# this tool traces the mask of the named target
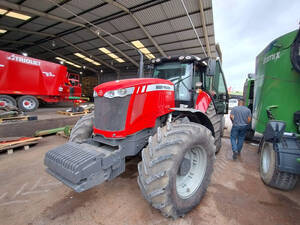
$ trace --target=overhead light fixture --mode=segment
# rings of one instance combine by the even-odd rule
[[[26,57],[28,56],[28,53],[24,52],[22,52],[22,55]]]
[[[126,61],[122,60],[124,59],[118,58],[114,60],[118,61],[120,63],[124,63]]]
[[[150,49],[148,49],[138,40],[130,42],[133,44],[131,45],[133,45],[149,59],[150,59],[150,60],[155,58],[155,56],[148,50]]]
[[[23,20],[27,20],[31,18],[32,17],[21,13],[16,13],[18,12],[10,11],[5,9],[1,9],[0,7],[0,15],[2,15],[18,19]]]
[[[7,30],[1,29],[0,30],[1,35],[2,34],[7,32]]]
[[[98,49],[115,60],[120,63],[126,62],[125,61],[115,54],[113,53],[109,50],[103,47]]]
[[[20,13],[16,13],[16,12],[11,11],[5,14],[5,16],[7,16],[18,19],[23,20],[27,20],[31,18],[31,16],[25,15]]]
[[[151,60],[152,59],[154,59],[156,57],[152,54],[147,54],[146,57]]]
[[[81,68],[81,66],[67,60],[60,57],[55,57],[55,59],[60,60],[60,61],[68,64],[73,66],[77,68]]]
[[[102,65],[98,62],[94,60],[87,57],[80,53],[75,53],[73,54],[80,58],[93,64],[97,66],[98,66]]]
[[[0,9],[0,15],[3,15],[8,12],[8,11],[4,9]]]
[[[130,42],[137,48],[140,49],[140,48],[144,48],[144,45],[138,40]]]

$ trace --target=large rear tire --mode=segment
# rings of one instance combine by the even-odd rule
[[[94,112],[93,112],[86,115],[79,119],[71,131],[70,137],[69,141],[74,142],[81,143],[91,137],[91,136],[93,132],[93,128]]]
[[[284,172],[279,171],[278,166],[277,168],[278,162],[278,157],[276,153],[273,148],[273,144],[269,142],[264,141],[261,146],[260,161],[260,175],[263,182],[267,185],[278,189],[285,190],[290,190],[294,188],[297,182],[298,178],[299,177],[295,174]]]
[[[215,148],[214,139],[210,130],[200,124],[192,123],[179,123],[177,124],[168,124],[164,128],[159,128],[156,134],[149,138],[149,144],[142,152],[142,161],[138,165],[139,176],[138,177],[138,183],[143,195],[154,208],[159,209],[164,216],[176,218],[183,215],[191,210],[199,204],[205,193],[211,178],[215,156]]]
[[[25,95],[20,97],[17,99],[18,104],[18,108],[23,111],[27,112],[31,112],[36,110],[39,106],[39,102],[36,97],[29,95]]]
[[[10,106],[8,105],[12,106],[16,106],[17,105],[16,100],[12,97],[8,95],[0,95],[0,106],[4,107],[6,106]]]
[[[220,151],[221,147],[221,135],[222,123],[222,119],[223,115],[218,115],[216,112],[213,102],[211,102],[207,110],[206,114],[210,120],[213,126],[215,135],[214,133],[216,150],[216,154]]]

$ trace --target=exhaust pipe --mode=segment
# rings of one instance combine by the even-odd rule
[[[144,68],[143,57],[143,53],[139,50],[137,50],[140,55],[139,71],[139,78],[143,78],[143,71],[144,73],[143,69],[144,70],[143,66]]]

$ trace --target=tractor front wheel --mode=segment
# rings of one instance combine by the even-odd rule
[[[153,136],[149,138],[149,144],[142,152],[142,161],[138,165],[139,176],[138,177],[138,183],[143,195],[154,208],[159,209],[164,216],[176,218],[183,215],[191,210],[199,204],[205,193],[209,183],[213,169],[216,148],[214,142],[214,138],[209,129],[199,124],[182,122],[175,124],[168,123],[164,128],[158,128],[157,133]]]
[[[94,112],[93,112],[86,115],[79,119],[71,131],[70,138],[69,140],[72,142],[82,143],[82,142],[91,137],[91,136],[93,132],[93,128]]]
[[[279,189],[284,190],[290,190],[294,188],[297,182],[298,178],[299,177],[295,174],[284,172],[279,171],[278,166],[278,157],[276,153],[273,148],[273,144],[269,142],[264,141],[261,146],[260,159],[260,174],[261,178],[266,185]]]

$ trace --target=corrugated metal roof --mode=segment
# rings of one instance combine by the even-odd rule
[[[201,48],[190,23],[182,6],[181,0],[159,0],[155,1],[145,0],[116,0],[121,4],[131,10],[155,41],[167,55],[194,54],[201,55]],[[82,24],[86,24],[86,20],[111,33],[129,43],[134,40],[139,40],[156,56],[160,58],[161,54],[159,51],[134,19],[121,9],[113,5],[100,0],[71,0],[62,2],[63,6],[74,13],[80,15],[83,19],[77,17],[54,4],[49,1],[19,0],[10,0],[11,3],[19,4],[62,18]],[[133,66],[132,62],[125,58],[126,63],[120,64],[98,50],[99,47],[106,47],[119,56],[123,58],[116,50],[88,30],[78,26],[43,17],[32,15],[34,17],[27,21],[20,20],[4,16],[0,16],[0,25],[32,31],[59,35],[90,54],[95,55],[110,64],[112,61],[115,67],[122,67]],[[77,52],[78,50],[56,39],[57,44],[53,47],[51,43],[53,38],[46,38],[40,35],[24,33],[16,31],[9,31],[6,33],[0,34],[0,38],[6,41],[15,40],[26,42],[34,42],[33,47],[23,44],[7,43],[0,42],[0,49],[4,49],[15,48],[16,53],[23,47],[33,54],[42,52],[43,54],[31,55],[34,57],[54,57],[53,54],[40,49],[38,45],[43,45],[58,53],[76,60],[81,60],[74,57],[73,52]],[[212,0],[202,0],[204,9],[208,38],[213,55],[215,55],[215,43],[212,8]],[[203,44],[205,44],[202,25],[200,17],[199,0],[184,0],[185,4]],[[134,60],[138,61],[138,55],[136,50],[130,48],[118,40],[109,36],[103,32],[99,33],[116,48],[118,48]],[[100,68],[88,63],[89,67]]]

